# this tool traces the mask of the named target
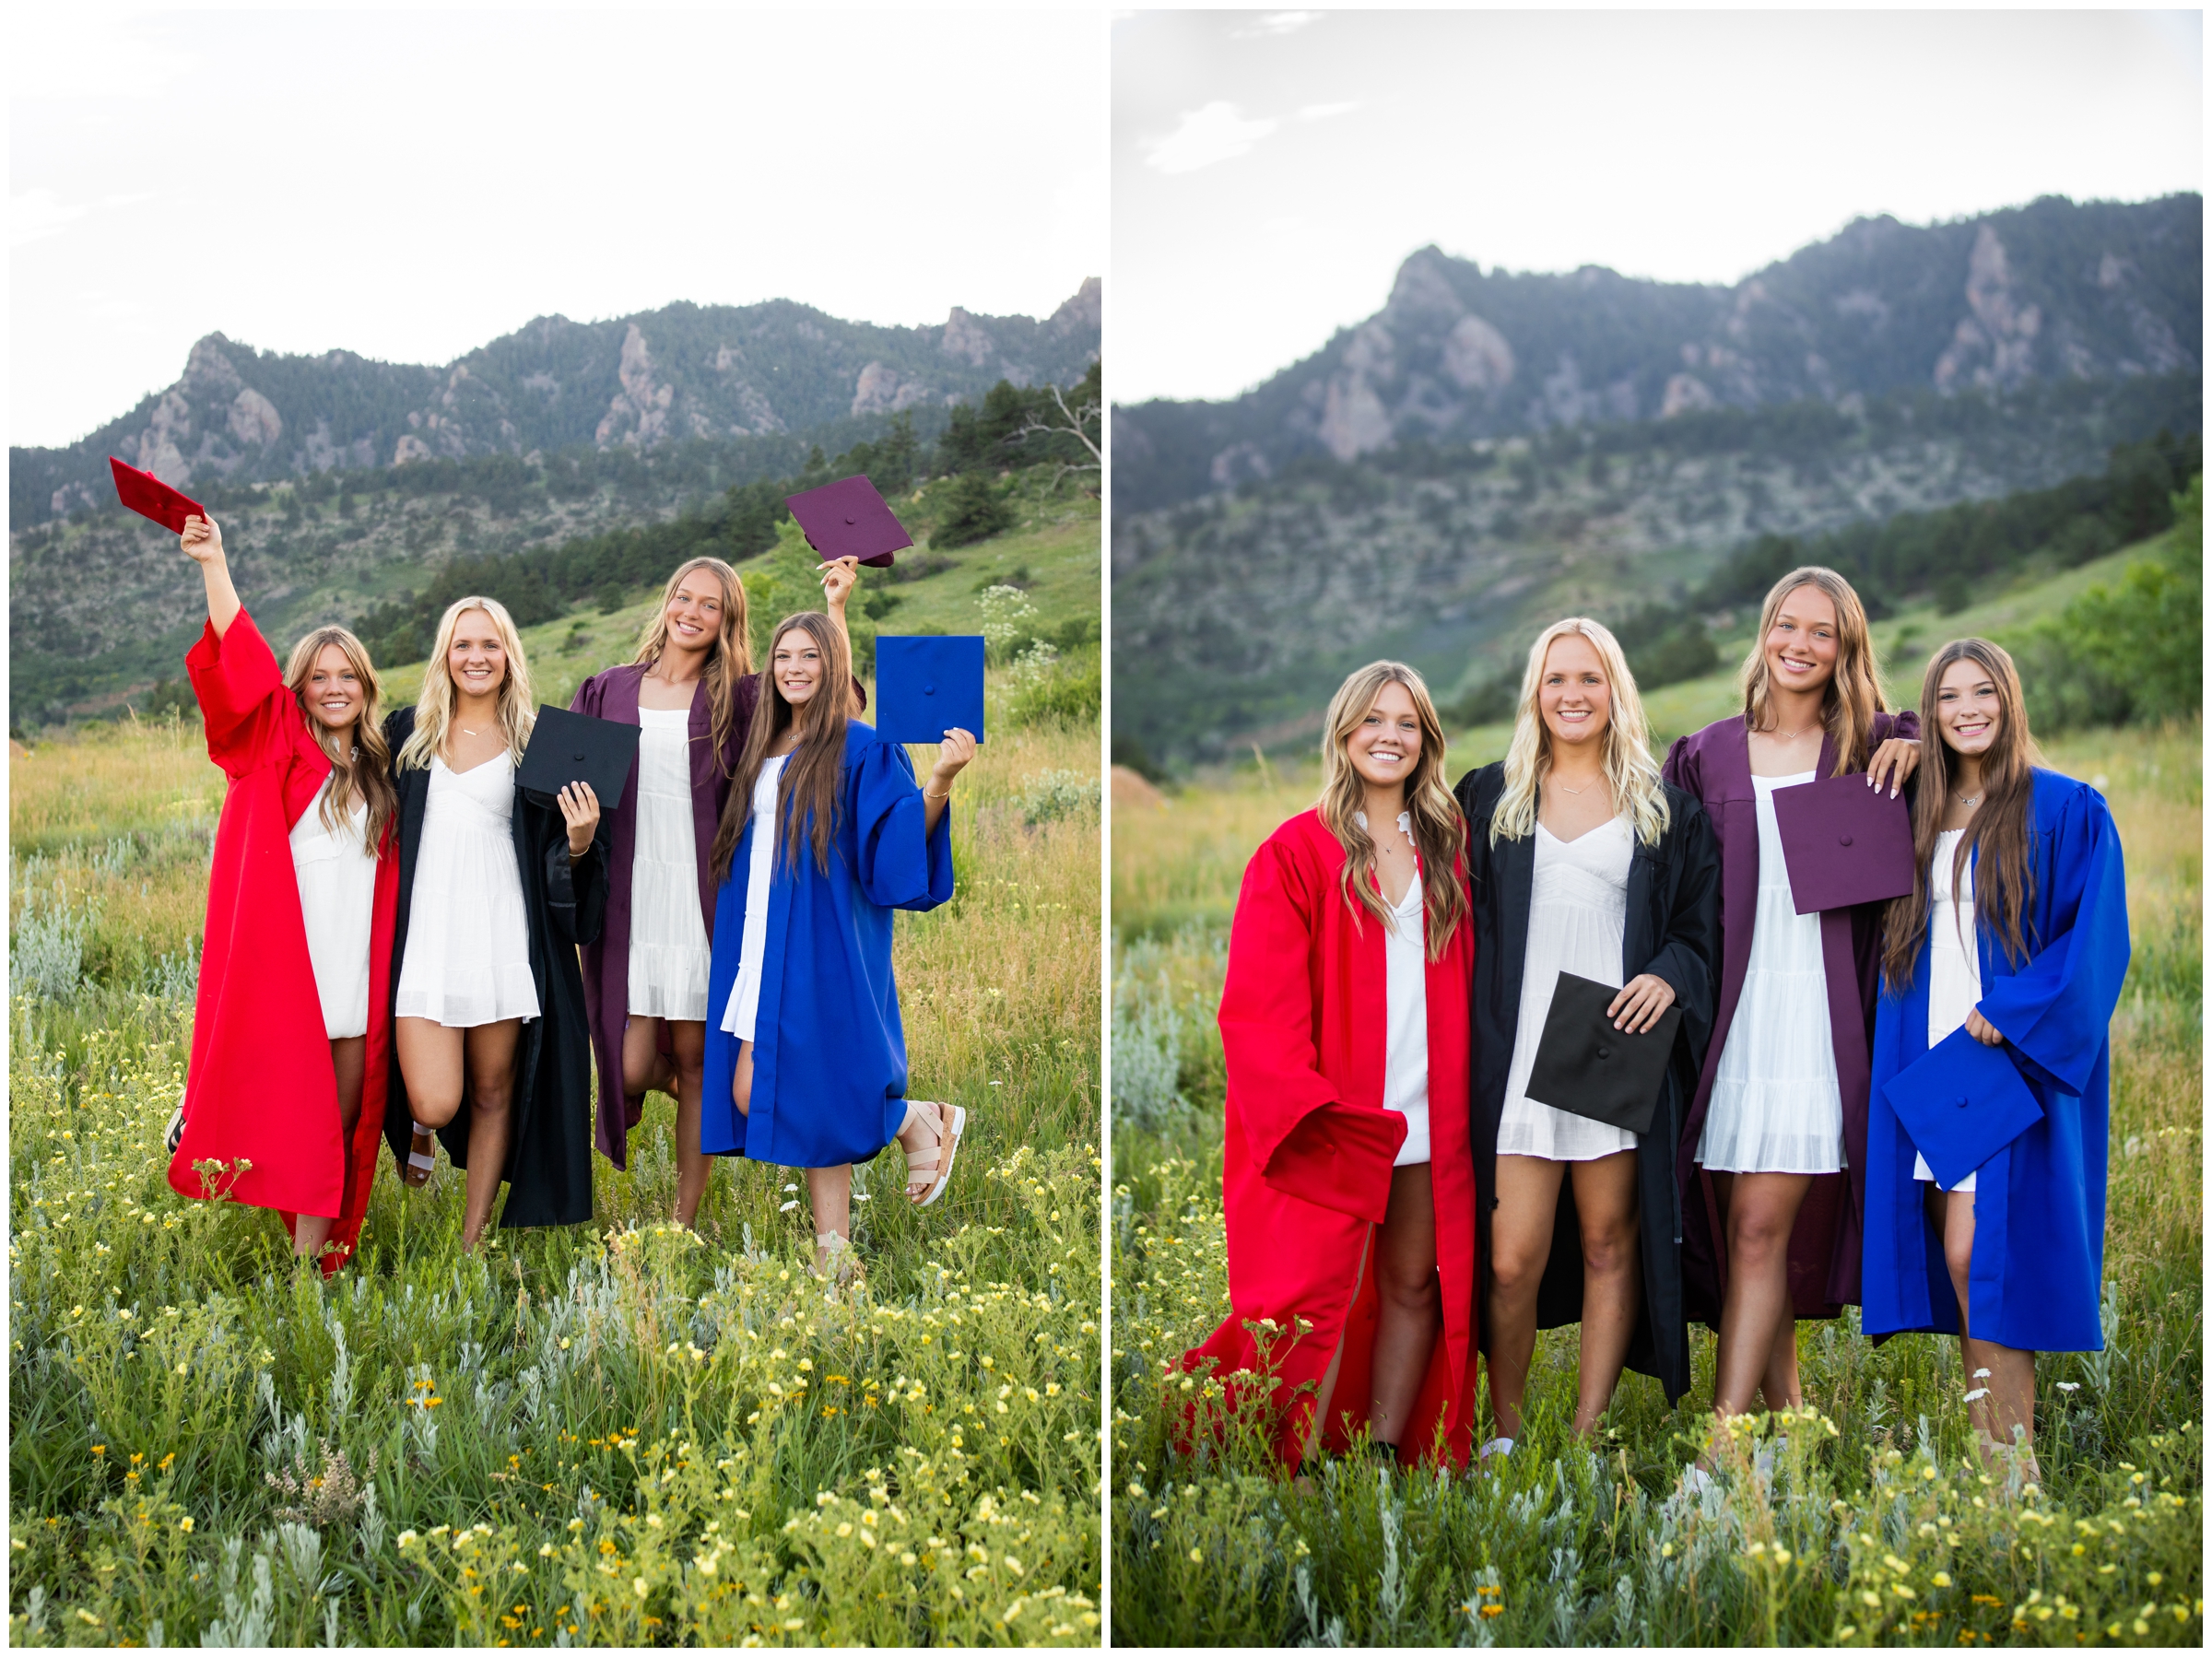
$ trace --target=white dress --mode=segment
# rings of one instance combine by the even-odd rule
[[[1560,971],[1617,987],[1622,984],[1627,884],[1634,848],[1631,826],[1626,817],[1618,817],[1570,841],[1561,841],[1539,822],[1535,827],[1535,865],[1519,1013],[1497,1145],[1500,1155],[1524,1155],[1558,1161],[1587,1161],[1635,1148],[1639,1138],[1631,1132],[1531,1100],[1524,1092]]]
[[[779,781],[785,757],[767,759],[753,790],[751,818],[752,836],[747,864],[747,883],[738,970],[723,1020],[723,1029],[747,1042],[755,1040],[776,840],[776,811]]]
[[[1972,859],[1962,871],[1955,897],[1951,886],[1953,862],[1963,829],[1939,832],[1930,868],[1930,962],[1927,1044],[1930,1049],[1959,1029],[1979,1000],[1981,990],[1978,951],[1973,919]],[[1925,1158],[1916,1152],[1914,1180],[1937,1182]],[[1977,1174],[1971,1172],[1950,1190],[1974,1192]]]
[[[1392,912],[1392,925],[1385,937],[1387,1036],[1383,1106],[1406,1116],[1408,1132],[1393,1166],[1411,1166],[1430,1162],[1429,1054],[1426,1007],[1426,928],[1422,885],[1417,869],[1401,901]],[[1400,814],[1397,827],[1411,841],[1411,814]]]
[[[632,874],[627,1005],[630,1015],[703,1022],[707,1015],[710,947],[700,900],[689,755],[689,710],[641,709],[639,781]]]
[[[1816,771],[1786,776],[1754,776],[1759,854],[1759,879],[1748,969],[1717,1069],[1695,1160],[1713,1171],[1818,1174],[1839,1171],[1843,1166],[1841,1100],[1834,1054],[1819,915],[1796,913],[1773,803],[1775,790],[1815,781]]]
[[[510,1019],[532,1019],[541,1013],[530,960],[528,923],[511,828],[515,794],[513,759],[506,753],[458,774],[433,756],[420,852],[412,884],[406,940],[394,1015],[425,1018],[450,1028],[467,1028]]]
[[[368,810],[366,802],[357,803],[347,824],[334,835],[322,817],[335,773],[290,830],[289,841],[305,923],[307,944],[329,1040],[361,1037],[367,1033],[372,929],[377,860],[364,841]]]

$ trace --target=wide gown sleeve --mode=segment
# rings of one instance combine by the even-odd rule
[[[1717,840],[1707,815],[1700,808],[1685,814],[1676,853],[1678,864],[1665,943],[1642,970],[1663,979],[1674,991],[1684,1017],[1679,1035],[1701,1065],[1715,1018],[1721,940],[1719,914],[1720,863]]]
[[[1977,1009],[2006,1039],[2026,1068],[2065,1093],[2078,1095],[2088,1085],[2106,1044],[2130,957],[2123,852],[2115,827],[2102,797],[2084,787],[2065,802],[2051,832],[2053,841],[2048,864],[2053,892],[2048,940],[2018,974],[1997,978],[1984,992]]]
[[[582,859],[571,860],[564,822],[555,810],[543,858],[547,911],[556,934],[571,946],[588,946],[597,939],[604,922],[607,892],[604,817],[593,841]]]
[[[253,767],[276,732],[271,699],[283,689],[282,675],[269,644],[242,608],[225,635],[218,636],[210,620],[186,658],[187,673],[203,712],[205,733],[211,759],[233,778]]]
[[[1319,1067],[1310,970],[1314,902],[1335,897],[1312,891],[1281,847],[1270,840],[1256,852],[1245,875],[1234,914],[1229,964],[1218,1018],[1237,1123],[1264,1181],[1278,1192],[1378,1224],[1386,1216],[1393,1164],[1407,1130],[1402,1114],[1346,1102]]]
[[[1701,786],[1701,752],[1689,734],[1677,738],[1670,747],[1662,767],[1662,778],[1665,783],[1683,790],[1702,801],[1705,797]]]
[[[954,890],[949,805],[933,829],[925,828],[926,806],[914,778],[911,758],[901,744],[872,739],[861,746],[853,763],[848,804],[854,824],[857,864],[854,873],[865,897],[879,907],[927,911],[950,899]]]

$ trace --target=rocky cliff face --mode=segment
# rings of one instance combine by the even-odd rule
[[[396,465],[430,458],[554,451],[579,446],[650,450],[684,441],[799,432],[853,417],[977,399],[1002,377],[1023,384],[1078,379],[1100,348],[1100,284],[1091,277],[1049,318],[976,316],[956,307],[943,326],[896,329],[845,322],[787,300],[746,307],[677,306],[599,323],[546,316],[443,367],[379,363],[341,350],[312,357],[265,354],[215,334],[194,345],[179,382],[76,445],[59,449],[11,449],[11,516],[18,528],[113,499],[104,460],[111,452],[183,488],[213,479],[262,480],[331,469]]]
[[[2007,391],[2036,381],[2114,379],[2194,371],[2202,365],[2202,200],[2193,194],[2139,205],[2043,201],[1969,221],[1924,228],[1870,218],[1731,288],[1631,281],[1594,266],[1563,276],[1512,274],[1423,249],[1405,261],[1383,310],[1242,398],[1221,404],[1151,404],[1116,410],[1116,510],[1156,508],[1274,472],[1302,452],[1348,461],[1418,439],[1441,443],[1813,399],[1836,405],[1903,389]]]

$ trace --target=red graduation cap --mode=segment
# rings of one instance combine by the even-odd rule
[[[124,506],[182,535],[189,516],[208,517],[205,508],[147,472],[130,466],[111,455],[111,466],[120,499]]]
[[[866,476],[855,476],[786,499],[785,502],[811,546],[826,560],[853,556],[863,565],[886,568],[893,564],[895,551],[913,546],[912,540]]]

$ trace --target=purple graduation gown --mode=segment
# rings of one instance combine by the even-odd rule
[[[582,952],[585,996],[598,1076],[594,1144],[619,1169],[627,1169],[627,1131],[632,1123],[622,1086],[621,1052],[628,1017],[628,971],[637,820],[638,771],[634,763],[618,803],[603,810],[602,836],[607,850],[609,884],[604,924],[597,939]],[[719,755],[712,746],[712,714],[703,679],[696,686],[689,714],[690,762],[695,856],[705,936],[713,934],[717,885],[710,872],[710,852],[734,772],[759,698],[760,675],[741,676],[735,687],[735,719]],[[640,724],[640,687],[648,666],[632,663],[605,670],[583,682],[571,703],[573,711],[626,723]],[[854,681],[857,704],[865,709],[865,691]]]
[[[1759,878],[1759,840],[1745,719],[1736,714],[1677,740],[1664,763],[1664,780],[1698,796],[1715,828],[1720,841],[1722,951],[1719,1004],[1712,1040],[1677,1152],[1677,1179],[1683,1193],[1683,1275],[1687,1316],[1717,1326],[1725,1286],[1725,1243],[1712,1182],[1695,1158],[1716,1075],[1750,962]],[[1821,911],[1821,934],[1832,1043],[1841,1103],[1845,1171],[1815,1177],[1793,1230],[1789,1251],[1789,1286],[1795,1317],[1832,1317],[1860,1298],[1871,1039],[1877,997],[1883,904]],[[1918,739],[1916,714],[1877,712],[1867,751],[1893,736]],[[1823,737],[1817,775],[1830,776],[1834,762],[1833,739]]]

